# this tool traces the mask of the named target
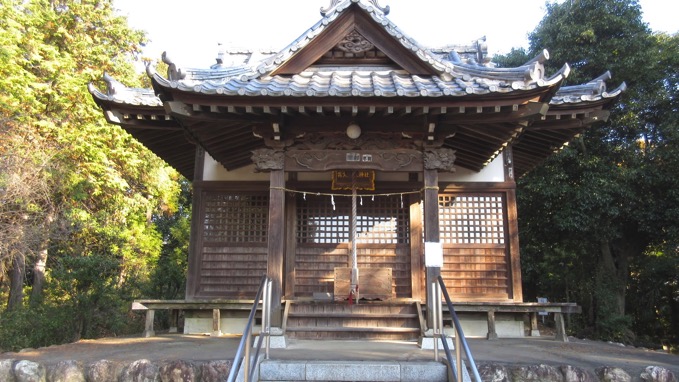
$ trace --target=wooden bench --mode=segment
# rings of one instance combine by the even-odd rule
[[[544,312],[554,315],[556,328],[555,340],[559,341],[568,342],[568,337],[565,330],[565,326],[563,318],[563,314],[582,313],[581,307],[574,303],[512,303],[514,302],[500,303],[464,302],[456,302],[453,306],[456,312],[486,312],[488,329],[487,336],[487,340],[494,340],[498,339],[495,316],[496,313],[530,313],[531,328],[530,332],[531,336],[539,335],[537,324],[538,320],[537,317],[540,312]],[[445,313],[443,318],[450,317],[447,306],[444,304],[443,308]]]
[[[247,312],[251,310],[253,304],[252,300],[182,300],[135,300],[132,305],[132,310],[139,311],[146,311],[145,329],[143,335],[145,337],[151,337],[155,335],[154,326],[155,310],[169,310],[170,318],[170,325],[169,332],[173,333],[177,333],[177,327],[179,312],[185,310],[212,310],[212,335],[216,336],[221,335],[221,310],[239,311],[243,311]]]
[[[544,312],[554,315],[556,327],[555,340],[568,342],[563,318],[563,314],[582,313],[581,307],[574,303],[511,303],[458,302],[453,305],[456,312],[485,312],[487,316],[487,339],[492,340],[498,339],[495,315],[497,313],[529,313],[531,320],[531,336],[538,335],[537,317],[540,312]],[[145,329],[143,334],[144,338],[155,336],[154,327],[155,310],[170,310],[170,332],[177,332],[177,324],[180,310],[212,310],[212,335],[221,335],[221,310],[239,311],[248,312],[251,308],[254,301],[242,300],[135,300],[132,305],[132,310],[139,311],[146,311]],[[444,318],[449,317],[447,305],[443,304]]]

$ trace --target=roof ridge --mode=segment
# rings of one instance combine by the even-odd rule
[[[343,10],[347,8],[351,3],[360,3],[364,0],[331,0],[331,2],[329,6],[325,8],[322,7],[320,10],[320,14],[324,17],[337,9]],[[385,16],[389,14],[390,10],[390,6],[381,7],[378,0],[365,0],[369,2],[372,6],[376,10],[380,12]]]
[[[389,12],[389,7],[381,7],[376,0],[332,0],[331,5],[327,8],[322,8],[320,13],[324,16],[287,46],[276,54],[264,60],[255,68],[260,76],[271,73],[284,64],[298,52],[303,49],[309,44],[343,13],[352,5],[355,4],[369,15],[375,23],[382,27],[386,33],[390,35],[406,49],[413,52],[423,63],[429,66],[436,72],[442,74],[450,70],[447,63],[425,46],[421,44],[409,35],[403,32],[399,27],[386,17]]]

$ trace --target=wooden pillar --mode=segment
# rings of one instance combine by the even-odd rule
[[[268,226],[268,248],[267,275],[272,281],[271,323],[273,327],[282,325],[282,294],[283,270],[285,246],[285,171],[280,169],[270,171],[269,223]]]
[[[287,224],[286,231],[285,270],[285,288],[284,295],[286,300],[294,298],[295,284],[295,277],[296,273],[295,268],[296,244],[296,235],[297,203],[295,195],[288,195],[286,201],[286,216],[285,220]]]
[[[148,309],[146,312],[145,329],[143,335],[145,337],[151,337],[155,336],[154,327],[155,310],[153,309]]]
[[[204,220],[204,211],[202,207],[202,186],[198,185],[202,183],[204,172],[205,151],[201,148],[197,146],[195,160],[192,204],[190,234],[188,261],[187,278],[185,293],[185,299],[190,300],[194,299],[198,291],[200,282],[199,281],[202,253],[202,238],[200,237],[202,233],[202,223]]]
[[[496,322],[495,311],[490,309],[487,313],[487,321],[488,328],[487,339],[490,340],[496,340],[499,338],[498,337],[496,329]]]
[[[530,334],[531,337],[539,337],[540,335],[539,329],[538,326],[538,312],[530,312],[530,321],[531,325]]]
[[[564,323],[563,314],[559,312],[554,313],[554,314],[556,334],[555,336],[555,340],[565,342],[569,342],[568,336],[567,336]]]
[[[212,330],[211,336],[220,336],[222,335],[221,328],[221,314],[220,309],[213,309]]]
[[[511,272],[511,298],[516,302],[523,302],[521,268],[519,246],[518,219],[516,193],[515,189],[509,189],[506,194],[507,223],[509,259]]]
[[[439,243],[438,188],[438,170],[433,170],[425,169],[423,174],[424,186],[424,242]],[[433,304],[436,300],[433,296],[432,284],[440,274],[440,267],[426,267],[427,309],[427,324],[428,328],[433,328],[433,318],[430,312],[432,312]]]
[[[410,196],[410,242],[411,264],[411,297],[419,302],[423,299],[422,290],[423,260],[422,256],[424,252],[423,245],[421,238],[423,237],[422,227],[421,198],[417,193]]]
[[[177,309],[170,309],[169,312],[169,333],[177,333],[178,331],[178,326],[179,310]]]

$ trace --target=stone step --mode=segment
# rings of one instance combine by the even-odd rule
[[[408,313],[404,314],[400,313],[358,313],[336,312],[332,312],[328,313],[324,312],[316,312],[306,313],[291,312],[289,314],[289,318],[343,318],[370,319],[382,319],[386,318],[397,319],[404,319],[418,318],[418,313]]]
[[[345,326],[341,327],[288,327],[285,331],[292,332],[309,332],[313,331],[322,332],[371,332],[394,333],[420,333],[420,328],[398,327],[377,327]]]
[[[315,361],[293,360],[263,360],[259,367],[259,381],[358,381],[402,381],[406,382],[417,381],[448,382],[448,373],[445,364],[432,361],[414,361],[410,362],[388,361]]]

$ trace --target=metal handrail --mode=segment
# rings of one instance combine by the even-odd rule
[[[434,295],[437,301],[434,305],[436,312],[434,312],[434,333],[436,336],[437,328],[442,321],[442,305],[440,299],[441,293],[436,293],[439,289],[444,295],[448,309],[453,321],[453,325],[455,332],[455,359],[456,363],[453,363],[452,356],[447,342],[445,333],[441,331],[440,335],[446,355],[447,360],[455,372],[453,374],[457,382],[462,382],[462,364],[461,347],[464,351],[468,362],[476,382],[481,382],[481,378],[467,341],[455,310],[443,280],[440,274],[434,284]],[[435,341],[435,356],[438,361],[438,341]]]
[[[271,297],[271,279],[264,274],[261,281],[252,306],[246,325],[227,379],[228,382],[234,382],[242,365],[244,368],[243,374],[245,382],[248,382],[253,379],[255,368],[250,369],[250,356],[252,332],[254,320],[257,308],[259,306],[260,298],[262,299],[262,325],[254,359],[258,359],[264,337],[266,337],[266,358],[269,359],[270,333],[270,319]]]

